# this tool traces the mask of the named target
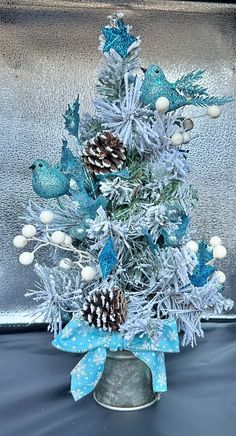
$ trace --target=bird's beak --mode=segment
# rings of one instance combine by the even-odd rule
[[[141,67],[141,69],[144,73],[148,70],[146,68]]]
[[[33,165],[29,166],[29,170],[30,169],[33,171],[35,168],[35,164],[31,164]]]

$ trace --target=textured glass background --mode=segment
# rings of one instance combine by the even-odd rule
[[[29,198],[37,200],[32,190],[29,166],[38,156],[55,163],[59,157],[63,130],[62,113],[79,91],[81,98],[81,111],[90,110],[97,70],[101,58],[97,48],[100,26],[107,23],[106,17],[116,10],[125,12],[127,21],[134,26],[134,33],[141,35],[143,67],[152,62],[162,65],[169,79],[175,79],[183,73],[203,67],[207,72],[205,80],[212,93],[218,95],[235,94],[235,9],[233,5],[200,4],[180,2],[125,2],[121,8],[116,1],[109,3],[48,1],[34,2],[33,8],[28,1],[1,2],[0,23],[1,54],[0,67],[0,120],[1,162],[0,174],[1,182],[1,249],[0,264],[1,284],[0,301],[1,321],[21,322],[24,311],[30,313],[31,301],[24,298],[25,289],[32,287],[35,278],[31,267],[22,267],[18,261],[18,252],[12,245],[13,236],[20,232],[21,227],[18,218]],[[221,235],[229,255],[220,265],[227,275],[226,293],[233,298],[235,294],[235,263],[236,259],[235,144],[236,122],[235,105],[228,105],[219,119],[211,121],[205,118],[198,119],[196,132],[200,135],[191,145],[189,159],[192,166],[191,180],[198,189],[200,201],[193,218],[197,238],[202,236],[208,240],[211,235]],[[197,114],[197,108],[190,111]]]

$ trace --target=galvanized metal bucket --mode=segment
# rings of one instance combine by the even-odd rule
[[[121,351],[113,352],[109,351],[107,357],[103,374],[94,391],[94,399],[102,406],[110,409],[122,411],[130,411],[142,409],[150,406],[160,399],[160,395],[152,391],[152,377],[151,372],[147,365],[142,361],[134,356],[133,353],[126,351]]]

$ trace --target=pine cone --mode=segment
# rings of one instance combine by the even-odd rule
[[[88,170],[96,174],[103,174],[116,171],[120,169],[126,159],[125,152],[125,148],[120,140],[108,132],[104,132],[99,135],[85,145],[82,154],[83,161]]]
[[[111,290],[105,289],[101,291],[100,290],[94,291],[87,296],[84,303],[82,311],[82,317],[90,326],[94,326],[103,329],[103,330],[116,331],[118,330],[120,325],[124,323],[126,317],[127,311],[127,302],[125,298],[124,294],[119,288],[115,288]]]

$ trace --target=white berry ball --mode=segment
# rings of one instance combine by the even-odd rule
[[[70,237],[67,233],[65,236],[64,244],[67,245],[72,245],[72,240],[71,235]]]
[[[72,263],[71,259],[67,258],[62,258],[60,261],[59,266],[64,269],[67,270],[69,270],[71,268],[72,264]]]
[[[195,253],[197,252],[199,247],[198,248],[198,244],[193,240],[191,240],[187,242],[186,247],[190,252]]]
[[[32,264],[32,263],[34,259],[34,253],[30,252],[23,252],[19,257],[19,262],[23,265],[28,265]]]
[[[171,138],[171,142],[172,146],[179,146],[183,143],[183,139],[182,134],[178,133],[174,133],[176,134],[173,134]]]
[[[52,233],[51,237],[51,241],[54,243],[59,245],[64,243],[65,239],[65,233],[61,231],[56,231]]]
[[[88,282],[92,281],[96,277],[97,271],[95,267],[89,266],[85,266],[81,271],[81,276],[84,281]]]
[[[221,112],[221,111],[220,107],[216,105],[211,105],[213,106],[208,107],[207,111],[207,115],[211,118],[218,118],[220,116]]]
[[[168,99],[169,98],[167,98],[163,96],[164,97],[160,97],[157,99],[155,104],[157,111],[161,112],[165,112],[169,109],[170,103]]]
[[[221,259],[225,257],[227,253],[227,252],[226,248],[222,245],[218,245],[213,248],[213,257],[217,259]]]
[[[37,230],[36,232],[36,227],[34,225],[28,224],[29,225],[25,225],[22,229],[22,235],[26,238],[33,238],[36,234]]]
[[[210,244],[213,248],[214,247],[218,245],[221,245],[222,243],[222,242],[221,238],[217,236],[214,236],[210,238]]]
[[[216,271],[214,274],[215,278],[216,277],[220,284],[224,284],[226,280],[226,278],[225,274],[221,271]]]
[[[50,210],[45,210],[41,212],[39,217],[41,222],[44,224],[49,224],[53,221],[54,217],[53,211],[52,213]]]
[[[27,239],[22,235],[17,235],[13,240],[13,245],[17,248],[23,248],[25,247],[27,243]]]
[[[190,142],[191,138],[191,137],[190,133],[186,132],[185,131],[182,135],[182,142],[185,144]]]

